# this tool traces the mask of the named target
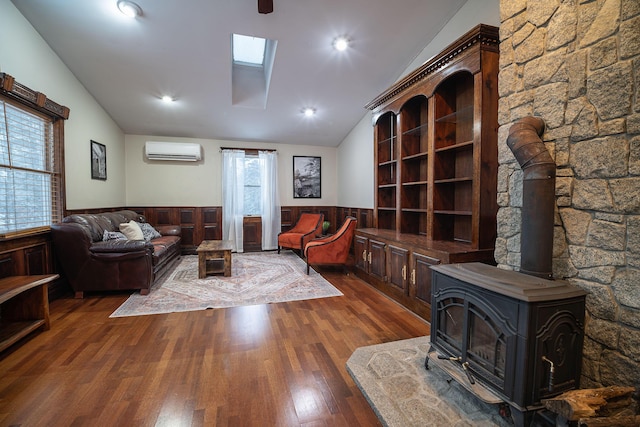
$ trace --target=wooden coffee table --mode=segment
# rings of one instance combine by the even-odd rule
[[[232,242],[228,240],[205,240],[197,247],[198,259],[198,278],[205,278],[208,274],[219,273],[223,273],[225,277],[231,276],[231,264],[232,260],[231,256],[232,246]]]

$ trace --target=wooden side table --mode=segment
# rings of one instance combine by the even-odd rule
[[[223,273],[225,277],[231,276],[231,264],[232,260],[231,256],[232,246],[232,242],[228,240],[205,240],[197,247],[198,259],[198,278],[205,278],[208,274],[219,273]]]
[[[48,330],[50,326],[48,294],[48,284],[59,277],[56,273],[48,275],[18,276],[11,276],[0,279],[0,311],[2,315],[0,322],[0,351],[2,351],[37,329]]]

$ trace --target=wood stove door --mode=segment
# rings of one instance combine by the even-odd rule
[[[514,356],[516,345],[516,330],[510,319],[516,318],[517,312],[512,304],[503,305],[501,299],[490,301],[484,299],[468,298],[468,318],[466,331],[468,335],[466,340],[467,346],[463,358],[469,363],[469,367],[473,374],[487,384],[491,384],[493,389],[505,395],[510,396],[514,381],[514,367],[515,363]]]
[[[583,324],[585,305],[584,297],[580,297],[573,300],[563,300],[539,304],[536,308],[537,312],[534,317],[538,320],[536,336],[534,373],[535,385],[529,389],[533,391],[532,402],[538,402],[542,399],[548,398],[569,390],[579,388],[579,381],[581,373],[584,332],[584,324]]]
[[[459,280],[435,273],[433,283],[431,342],[434,348],[447,357],[459,357],[461,367],[466,366],[472,377],[509,399],[513,393],[516,372],[517,340],[517,324],[519,316],[519,306],[517,302],[498,294],[484,290]]]

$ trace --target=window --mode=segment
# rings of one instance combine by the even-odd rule
[[[258,37],[254,37],[237,34],[233,34],[232,41],[233,62],[236,64],[256,66],[264,66],[264,61],[265,53],[266,39]]]
[[[237,34],[232,34],[231,43],[232,102],[234,106],[265,109],[273,70],[277,41],[275,40]]]
[[[240,253],[244,251],[243,243],[244,237],[243,231],[246,215],[260,215],[262,227],[262,250],[268,250],[277,249],[277,235],[281,229],[281,219],[277,177],[278,171],[276,153],[272,150],[240,149],[222,147],[222,234],[223,240],[231,240],[233,249]]]
[[[244,214],[248,216],[251,215],[260,215],[262,211],[261,183],[260,160],[258,156],[249,155],[244,158]]]
[[[60,118],[68,117],[68,109],[53,103],[40,94],[34,97],[34,109],[29,106],[30,102],[17,102],[13,100],[18,96],[11,92],[15,86],[16,93],[24,94],[29,101],[31,90],[14,82],[10,76],[0,73],[0,147],[0,238],[16,235],[47,230],[52,223],[57,222],[62,218],[63,210],[61,152],[62,120],[57,120],[58,113],[47,115],[47,108],[53,108],[61,112]],[[7,98],[6,94],[13,95]]]

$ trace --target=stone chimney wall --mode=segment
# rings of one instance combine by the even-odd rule
[[[547,127],[542,138],[557,165],[553,267],[554,279],[565,279],[588,291],[586,329],[581,388],[615,385],[640,386],[640,0],[501,0],[499,107],[498,235],[495,256],[500,268],[519,270],[522,193],[522,171],[506,144],[509,128],[518,119],[531,115],[543,118]]]

